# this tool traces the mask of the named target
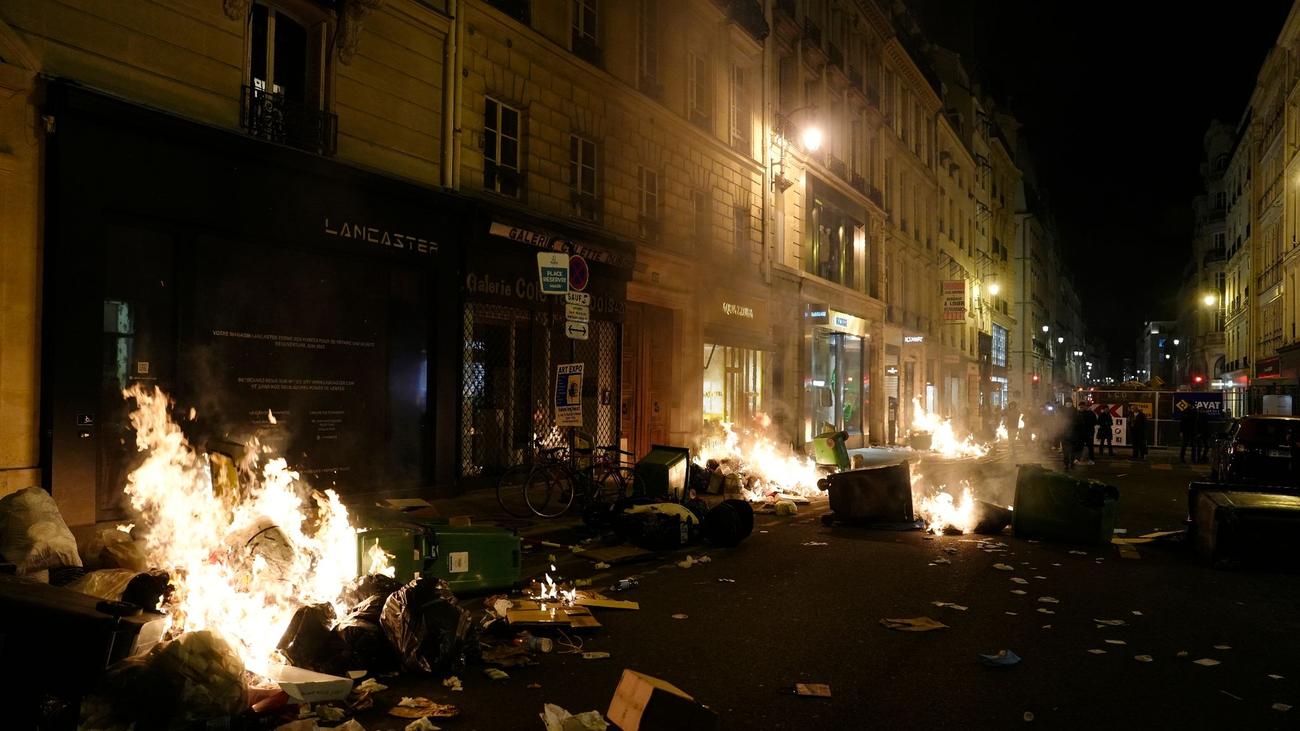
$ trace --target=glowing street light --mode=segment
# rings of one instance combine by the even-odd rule
[[[1064,340],[1064,336],[1058,336],[1057,340],[1058,344],[1063,344]]]
[[[1041,328],[1042,332],[1045,333],[1049,332],[1050,329],[1048,325],[1043,325]]]
[[[995,296],[999,294],[1000,290],[1000,286],[997,282],[993,282],[988,285],[988,291],[990,295]]]
[[[823,140],[823,133],[821,129],[815,125],[810,125],[801,130],[801,141],[804,149],[810,152],[815,152],[821,147]]]
[[[1173,345],[1177,346],[1180,345],[1180,339],[1175,338],[1173,341]]]
[[[1211,307],[1215,305],[1217,301],[1217,297],[1213,294],[1205,294],[1202,300],[1203,304],[1208,307]]]

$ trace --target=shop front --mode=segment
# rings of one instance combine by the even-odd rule
[[[570,231],[560,224],[511,214],[485,212],[472,234],[473,245],[465,247],[461,272],[461,288],[464,304],[461,322],[458,472],[467,487],[489,481],[510,466],[526,461],[535,446],[552,447],[566,443],[568,430],[557,425],[553,399],[557,367],[562,364],[583,364],[580,430],[590,435],[598,446],[619,443],[619,364],[627,281],[631,277],[633,256],[616,242],[596,241],[588,234]],[[538,252],[562,252],[571,255],[570,294],[543,294],[539,277]]]
[[[863,446],[867,441],[866,414],[869,407],[870,380],[868,375],[869,351],[866,319],[828,308],[822,304],[807,304],[804,309],[805,331],[804,335],[808,356],[808,369],[804,378],[805,388],[804,440],[809,441],[819,433],[843,431],[847,433],[849,446]]]
[[[766,297],[719,288],[701,296],[699,304],[702,319],[703,357],[702,419],[706,427],[728,422],[743,427],[756,426],[756,420],[766,414],[774,348]]]
[[[48,150],[42,422],[48,426],[42,446],[46,483],[72,524],[121,517],[122,486],[136,457],[124,388],[160,386],[172,399],[188,439],[200,449],[237,454],[254,435],[315,486],[336,488],[345,496],[407,493],[434,494],[455,489],[447,461],[455,411],[436,407],[455,395],[455,370],[441,339],[451,335],[434,313],[457,310],[454,271],[462,219],[449,197],[328,160],[189,122],[65,85],[51,85],[49,107],[59,123]]]

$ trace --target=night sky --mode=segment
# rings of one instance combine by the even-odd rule
[[[1041,0],[915,0],[911,2],[928,37],[958,51],[1001,99],[1008,100],[1021,123],[1063,238],[1065,256],[1081,296],[1090,337],[1102,338],[1110,348],[1114,367],[1131,352],[1142,320],[1173,318],[1177,307],[1177,286],[1190,248],[1192,198],[1199,193],[1203,135],[1213,117],[1237,126],[1264,58],[1278,36],[1291,4],[1289,0],[1205,3],[1147,2],[1045,2]]]

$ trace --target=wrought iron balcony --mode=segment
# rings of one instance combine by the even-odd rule
[[[335,155],[337,144],[337,116],[333,114],[288,98],[283,95],[245,85],[241,91],[241,127],[256,137],[324,155]]]

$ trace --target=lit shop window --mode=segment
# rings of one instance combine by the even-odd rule
[[[712,344],[704,344],[703,417],[706,422],[724,422],[748,425],[756,415],[763,410],[763,351]]]

